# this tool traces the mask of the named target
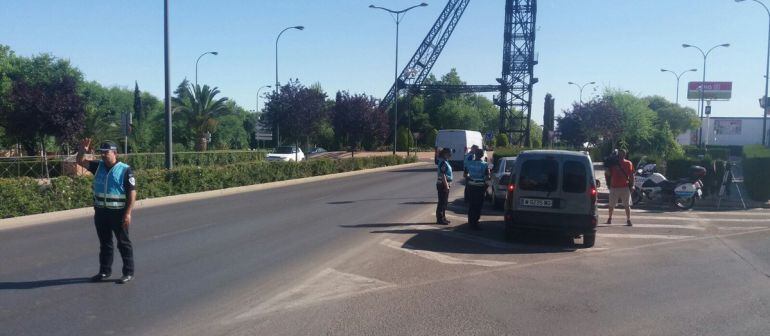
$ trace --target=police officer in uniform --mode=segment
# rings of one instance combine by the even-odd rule
[[[113,233],[117,241],[117,246],[123,261],[122,277],[116,282],[123,285],[134,278],[134,268],[132,244],[128,235],[131,222],[131,214],[136,198],[136,181],[130,166],[117,160],[117,145],[109,141],[102,143],[98,149],[102,160],[86,160],[83,155],[90,150],[92,140],[87,138],[81,142],[77,157],[77,163],[88,170],[94,175],[93,188],[95,214],[94,219],[96,229],[100,244],[99,260],[100,264],[99,272],[90,279],[95,282],[107,280],[111,275],[114,251],[113,244]]]
[[[437,224],[441,224],[446,225],[451,223],[446,218],[445,212],[448,205],[448,200],[451,183],[453,179],[453,175],[451,166],[448,161],[451,157],[451,150],[448,148],[444,148],[439,153],[437,171],[437,180],[436,184],[438,196],[438,200],[436,212]]]
[[[468,190],[467,186],[469,181],[467,165],[473,161],[477,151],[480,149],[477,145],[472,145],[470,150],[465,156],[463,160],[463,174],[464,180],[466,187],[464,190],[464,198],[463,200],[466,204],[469,200]]]
[[[467,163],[466,169],[468,176],[466,186],[469,207],[468,214],[468,222],[471,228],[476,230],[480,230],[479,221],[484,199],[484,195],[487,188],[486,182],[489,177],[489,171],[488,164],[482,160],[484,154],[483,149],[477,149],[475,153],[474,160]]]

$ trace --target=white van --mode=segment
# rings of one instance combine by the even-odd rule
[[[467,130],[439,130],[436,140],[435,146],[438,148],[450,148],[452,151],[452,155],[449,161],[452,166],[462,170],[465,157],[473,145],[477,145],[479,148],[483,148],[483,138],[480,132]]]

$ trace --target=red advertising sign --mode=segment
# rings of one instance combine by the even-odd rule
[[[688,82],[688,92],[687,96],[688,100],[700,100],[701,96],[701,87],[703,87],[703,100],[728,100],[731,98],[732,86],[732,82]]]

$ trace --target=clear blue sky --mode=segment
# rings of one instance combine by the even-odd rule
[[[763,94],[768,18],[762,7],[752,2],[736,3],[730,0],[540,0],[536,48],[540,62],[535,71],[540,80],[535,89],[533,118],[541,123],[543,96],[549,92],[555,95],[558,112],[577,99],[577,88],[566,83],[596,81],[600,91],[605,87],[619,88],[643,95],[658,94],[674,100],[675,76],[658,71],[662,67],[677,70],[701,68],[702,58],[696,50],[681,48],[683,42],[705,47],[731,42],[731,48],[715,50],[709,58],[707,80],[734,81],[733,100],[714,103],[714,116],[762,116],[756,100]],[[199,63],[199,82],[219,86],[223,94],[248,109],[254,109],[256,88],[274,82],[274,38],[282,28],[291,25],[306,25],[305,31],[289,31],[282,37],[280,47],[280,79],[297,78],[308,85],[319,81],[331,97],[338,89],[383,96],[393,81],[394,23],[384,12],[367,8],[370,3],[398,9],[421,2],[409,0],[223,0],[219,1],[171,0],[171,75],[174,86],[184,78],[193,79],[195,58],[204,51],[217,50],[220,56],[205,56]],[[3,0],[0,6],[0,41],[25,56],[46,52],[71,60],[91,81],[131,88],[137,79],[141,89],[163,97],[163,1]],[[504,0],[473,0],[432,72],[438,76],[455,66],[463,79],[472,84],[493,84],[500,75]],[[447,2],[442,0],[426,0],[430,6],[411,11],[402,24],[400,65],[407,61]],[[684,75],[680,100],[695,108],[696,102],[685,102],[686,81],[700,79],[700,72]],[[584,96],[592,94],[587,87]]]

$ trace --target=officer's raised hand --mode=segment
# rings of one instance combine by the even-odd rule
[[[81,141],[80,145],[84,152],[90,152],[92,141],[92,139],[90,138],[85,138]]]

